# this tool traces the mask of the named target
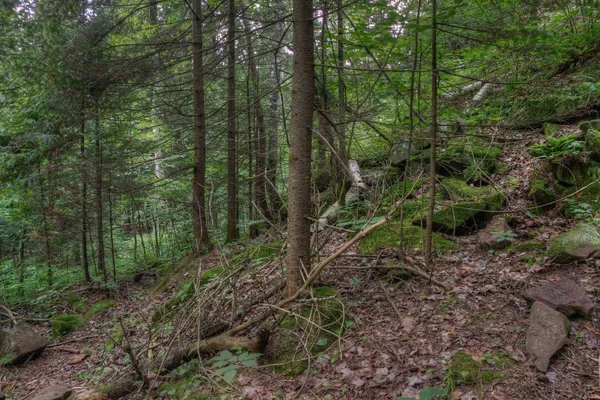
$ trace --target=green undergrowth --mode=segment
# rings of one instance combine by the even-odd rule
[[[92,305],[85,314],[85,318],[89,318],[97,314],[110,309],[114,307],[115,305],[115,301],[111,300],[102,300]]]
[[[71,310],[75,313],[81,313],[87,308],[89,304],[88,300],[80,296],[73,294],[66,294],[65,298]]]
[[[72,332],[85,325],[85,319],[81,315],[73,314],[66,314],[52,318],[51,323],[51,331],[52,337],[57,338],[65,335]]]
[[[274,371],[290,377],[296,376],[304,372],[308,366],[308,359],[323,353],[334,343],[338,340],[338,336],[342,334],[345,323],[344,306],[334,287],[322,286],[312,289],[313,298],[305,303],[294,309],[280,320],[278,327],[272,335],[264,354],[269,361]]]
[[[223,254],[228,260],[203,272],[198,278],[188,278],[180,281],[177,292],[165,303],[156,310],[152,318],[154,323],[168,319],[175,314],[180,308],[184,304],[193,298],[197,290],[201,290],[212,282],[231,273],[243,265],[247,265],[243,273],[249,273],[253,268],[279,256],[281,252],[283,244],[283,240],[277,240],[267,243],[262,243],[248,246],[239,251],[229,254]],[[174,281],[174,277],[182,277],[185,272],[191,272],[196,273],[198,259],[187,257],[181,261],[173,275],[166,276],[159,282],[154,290],[161,290],[165,285],[165,281],[169,282]]]
[[[396,222],[392,222],[382,226],[374,231],[368,236],[359,242],[359,252],[363,254],[375,254],[381,249],[393,247],[416,248],[422,248],[425,242],[425,229],[418,226],[408,225],[402,225]],[[452,250],[458,249],[459,245],[435,233],[433,235],[433,242],[434,248],[437,253],[442,254]],[[402,240],[399,234],[402,229]]]
[[[474,360],[472,356],[462,351],[457,351],[453,357],[446,373],[447,385],[451,388],[457,384],[477,387],[480,390],[482,386],[492,384],[503,379],[505,375],[504,371],[514,365],[515,361],[510,358],[505,352],[493,353],[486,353],[482,355],[482,361]]]

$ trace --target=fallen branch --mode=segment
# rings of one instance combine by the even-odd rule
[[[7,317],[9,317],[13,324],[14,325],[18,324],[17,323],[17,321],[12,311],[5,306],[1,304],[0,305],[0,310],[3,310]]]

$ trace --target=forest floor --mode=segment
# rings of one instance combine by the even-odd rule
[[[441,256],[436,260],[435,278],[453,286],[449,293],[417,276],[404,280],[392,281],[373,266],[399,259],[401,249],[386,249],[376,256],[361,256],[355,247],[329,265],[322,274],[321,282],[336,288],[346,307],[346,320],[352,321],[336,344],[310,362],[308,373],[290,379],[260,363],[259,367],[246,369],[237,376],[233,385],[211,383],[213,396],[188,398],[309,399],[393,399],[403,396],[417,398],[419,389],[426,386],[450,388],[451,398],[464,400],[483,399],[511,400],[516,399],[600,399],[599,365],[600,327],[598,311],[593,311],[591,319],[575,319],[566,346],[553,358],[548,373],[537,372],[525,352],[525,336],[529,323],[529,305],[521,294],[527,288],[566,277],[578,283],[597,303],[600,272],[596,263],[553,264],[541,254],[524,257],[523,253],[483,250],[474,235],[447,237],[460,245],[460,249]],[[98,377],[125,368],[128,364],[107,346],[115,322],[120,318],[139,321],[129,332],[131,342],[142,342],[146,339],[147,325],[155,309],[169,298],[167,292],[149,294],[154,282],[122,281],[115,299],[117,305],[111,310],[95,315],[85,327],[61,339],[64,344],[47,349],[40,358],[21,367],[0,369],[0,392],[13,393],[20,400],[39,389],[54,384],[66,385],[81,393],[98,383]],[[525,146],[538,140],[528,132],[528,139],[505,145],[501,158],[509,165],[508,172],[496,179],[499,186],[508,187],[510,178],[519,178],[519,184],[509,192],[506,208],[518,220],[513,229],[521,241],[533,237],[542,242],[573,227],[575,222],[552,211],[543,216],[529,216],[525,211],[528,179],[538,162],[525,152]],[[490,379],[478,378],[468,383],[448,372],[452,356],[460,351],[469,354],[479,365],[481,371],[492,371]],[[348,239],[344,233],[336,233],[319,254],[324,258]],[[203,259],[204,266],[217,265],[221,261],[216,251]],[[402,250],[404,258],[421,259],[421,250]],[[31,321],[43,334],[48,333],[49,327],[45,321]],[[159,391],[137,395],[141,398],[161,398]],[[91,294],[90,303],[102,299],[102,293]],[[162,398],[178,398],[163,393]]]

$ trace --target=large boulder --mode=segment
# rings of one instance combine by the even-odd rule
[[[44,389],[36,393],[32,400],[66,400],[72,393],[71,389],[60,385],[56,385]]]
[[[563,278],[557,281],[551,282],[545,285],[531,288],[525,291],[522,296],[533,302],[539,301],[556,310],[564,314],[568,317],[578,314],[589,318],[592,309],[594,308],[594,304],[585,291],[573,281],[567,278]]]
[[[0,359],[8,359],[10,364],[15,365],[19,365],[39,356],[43,351],[47,345],[47,341],[30,326],[24,322],[17,322],[12,328],[0,331]]]
[[[570,330],[570,323],[567,317],[563,314],[553,309],[541,302],[535,302],[531,309],[530,326],[527,333],[526,342],[526,349],[529,354],[534,357],[534,363],[537,369],[543,372],[547,371],[551,357],[566,344],[568,334]]]
[[[381,249],[393,247],[412,248],[423,248],[425,242],[426,232],[423,228],[416,226],[404,226],[399,223],[392,222],[377,229],[359,242],[359,252],[363,254],[375,254]],[[440,254],[459,248],[457,244],[433,232],[433,246],[436,252]],[[402,239],[399,233],[402,231]]]
[[[589,224],[581,223],[571,230],[550,239],[547,243],[547,254],[554,262],[561,263],[568,263],[573,261],[584,260],[592,258],[600,258],[600,232],[598,228]]]
[[[410,143],[408,140],[402,140],[397,143],[392,150],[390,156],[391,165],[399,167],[405,166],[406,162],[414,155],[431,146],[429,139],[423,138],[414,138]]]

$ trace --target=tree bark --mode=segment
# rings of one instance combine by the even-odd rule
[[[193,191],[192,207],[193,215],[194,252],[198,254],[211,248],[206,219],[206,201],[205,196],[206,174],[206,123],[204,99],[203,54],[202,33],[202,0],[193,0],[192,43],[193,41],[193,68],[192,72],[193,78],[194,96],[194,158]]]
[[[103,219],[102,178],[103,171],[102,158],[101,137],[99,117],[99,109],[97,104],[95,110],[95,129],[96,165],[95,172],[96,210],[97,258],[97,262],[98,268],[102,274],[104,282],[107,283],[108,277],[105,261],[105,249],[104,242]]]
[[[88,228],[87,223],[88,216],[87,215],[87,169],[85,153],[85,131],[86,127],[85,110],[85,105],[82,101],[82,110],[80,131],[81,135],[80,140],[80,152],[81,174],[81,203],[82,207],[81,224],[81,237],[82,259],[82,265],[85,281],[87,283],[91,282],[91,278],[89,270],[89,264],[87,244],[87,232]]]
[[[308,273],[310,269],[310,223],[309,219],[311,208],[311,146],[314,96],[315,91],[314,80],[314,51],[313,0],[293,0],[293,42],[294,54],[291,114],[291,130],[289,151],[288,208],[289,212],[288,225],[287,285],[286,290],[288,296],[292,296],[303,285],[302,272]]]
[[[437,88],[439,73],[437,69],[437,28],[436,24],[437,0],[432,0],[432,48],[431,75],[432,79],[431,96],[431,115],[430,138],[431,144],[430,167],[430,174],[429,178],[430,182],[429,201],[427,214],[426,231],[426,240],[424,252],[425,263],[429,270],[433,273],[433,217],[435,204],[436,186],[436,162],[437,128]]]
[[[228,66],[227,71],[228,95],[227,152],[227,230],[226,237],[227,241],[233,241],[239,239],[237,204],[237,162],[236,139],[236,113],[235,88],[235,0],[228,0],[228,21],[227,40]]]

